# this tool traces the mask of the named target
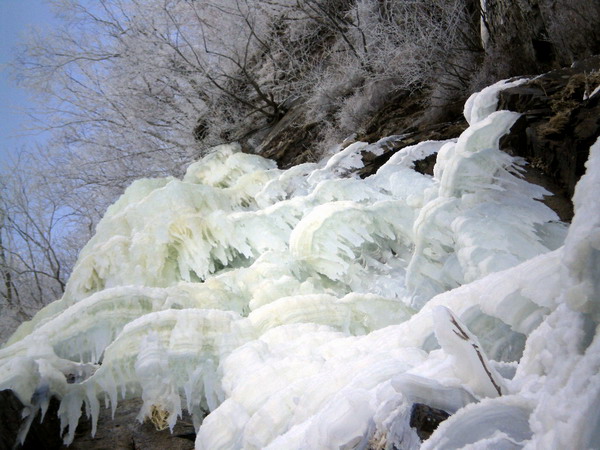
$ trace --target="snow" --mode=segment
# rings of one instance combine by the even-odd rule
[[[374,176],[358,178],[364,152],[381,153],[385,140],[375,144],[353,143],[321,164],[306,164],[283,171],[264,158],[241,153],[238,145],[223,145],[190,167],[182,180],[172,178],[136,181],[108,211],[79,257],[63,298],[41,310],[31,322],[22,325],[0,351],[0,389],[12,389],[25,405],[30,421],[53,394],[61,400],[59,414],[67,443],[71,442],[84,405],[95,430],[102,398],[114,411],[121,399],[140,397],[143,401],[138,420],[151,419],[158,428],[173,427],[184,408],[191,413],[197,430],[196,449],[277,448],[587,448],[597,444],[600,425],[600,335],[600,210],[595,196],[600,189],[600,140],[592,146],[586,174],[576,188],[574,222],[567,228],[540,200],[547,192],[520,179],[521,161],[498,150],[498,142],[519,117],[514,113],[496,110],[498,92],[518,82],[501,82],[471,97],[464,108],[470,127],[455,140],[420,143],[397,152]],[[452,414],[424,444],[409,423],[412,404],[421,402]],[[413,171],[414,161],[438,152],[433,177]]]

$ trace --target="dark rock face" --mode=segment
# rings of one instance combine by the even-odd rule
[[[275,160],[280,168],[285,169],[301,163],[310,162],[316,162],[316,157],[311,151],[312,143],[315,139],[319,130],[319,124],[315,122],[308,120],[306,106],[299,102],[291,107],[281,119],[261,137],[259,146],[252,151],[267,158]]]
[[[373,116],[365,126],[365,131],[357,136],[355,140],[372,143],[382,138],[394,135],[401,135],[402,139],[395,140],[393,144],[388,145],[383,155],[378,156],[366,153],[362,156],[366,167],[359,172],[362,177],[372,174],[396,152],[404,147],[416,144],[424,140],[442,140],[458,136],[468,126],[460,110],[452,111],[441,117],[424,117],[429,105],[429,92],[417,90],[413,92],[402,91],[394,93],[390,98]],[[253,135],[251,140],[258,141],[258,145],[243,144],[244,150],[275,160],[280,168],[285,169],[301,163],[319,161],[319,155],[314,153],[316,139],[321,131],[322,124],[310,120],[307,107],[299,101],[292,105],[282,119],[273,126]],[[433,165],[426,170],[430,173]]]
[[[172,435],[168,429],[158,431],[150,421],[140,424],[136,418],[142,404],[142,400],[134,399],[120,402],[113,420],[110,409],[101,408],[95,437],[91,437],[91,422],[82,417],[77,428],[74,441],[68,448],[63,445],[60,430],[60,421],[57,414],[60,403],[55,398],[51,399],[48,410],[42,423],[38,414],[32,423],[23,446],[15,446],[18,433],[22,423],[21,414],[23,405],[11,390],[0,391],[0,450],[22,449],[27,450],[52,450],[57,449],[84,450],[148,449],[190,450],[194,448],[195,432],[191,418],[185,413],[175,426]]]
[[[600,17],[600,3],[596,1],[581,0],[486,0],[483,27],[488,36],[484,48],[486,56],[481,68],[484,84],[488,84],[491,79],[507,78],[515,75],[536,74],[569,65],[574,61],[585,59],[600,52],[600,30],[598,26]]]
[[[462,109],[447,108],[443,115],[437,114],[431,114],[429,92],[417,90],[412,92],[400,92],[390,98],[386,104],[373,116],[367,125],[364,133],[356,138],[361,141],[374,142],[389,135],[399,135],[401,138],[394,141],[381,156],[370,158],[363,158],[365,167],[359,171],[362,178],[375,173],[393,154],[406,147],[428,140],[443,140],[458,137],[467,127],[467,123],[462,114]],[[422,173],[432,174],[435,163],[435,154],[425,160],[416,164],[415,169]]]
[[[410,427],[414,428],[422,441],[428,439],[442,421],[446,420],[451,415],[445,411],[431,407],[425,404],[416,403],[412,405],[410,420]]]
[[[527,163],[524,174],[525,180],[545,187],[552,195],[545,198],[544,202],[557,213],[561,220],[569,222],[573,216],[572,199],[575,186],[583,173],[590,148],[600,134],[600,92],[590,95],[600,84],[600,55],[574,64],[572,67],[554,70],[534,78],[522,85],[500,92],[498,108],[518,112],[523,115],[513,127],[510,133],[501,140],[501,149],[512,155],[524,158]],[[427,140],[440,140],[458,137],[467,126],[460,110],[449,108],[443,114],[432,114],[428,92],[416,90],[412,92],[396,92],[373,116],[356,140],[372,143],[384,137],[394,135],[398,138],[389,140],[383,154],[377,155],[367,152],[362,155],[364,166],[358,173],[362,178],[371,175],[395,153],[405,147]],[[280,168],[288,168],[296,164],[316,161],[314,142],[320,131],[321,124],[309,120],[306,107],[298,100],[280,121],[255,139],[260,142],[251,151],[276,160]],[[415,170],[431,175],[436,156],[415,163]],[[495,12],[501,11],[502,2],[498,2]]]
[[[17,436],[20,428],[23,421],[21,417],[23,405],[13,392],[9,390],[0,391],[0,450],[10,450],[14,448],[32,450],[49,449],[58,449],[62,447],[62,440],[60,437],[60,422],[57,416],[59,403],[56,399],[51,399],[48,410],[42,423],[39,415],[33,421],[24,444],[21,446],[15,447]]]
[[[571,68],[556,70],[535,78],[523,85],[502,91],[499,96],[499,109],[507,109],[523,114],[510,133],[501,140],[501,148],[513,155],[523,157],[528,163],[526,177],[530,181],[543,186],[555,194],[554,204],[550,206],[557,211],[562,220],[570,221],[573,213],[570,203],[576,183],[585,171],[585,167],[590,147],[600,135],[600,93],[590,96],[594,89],[600,85],[600,57],[594,57]],[[559,204],[563,198],[568,204]]]
[[[526,162],[523,175],[527,181],[543,186],[552,194],[544,199],[544,203],[556,212],[561,220],[568,222],[573,218],[572,198],[576,184],[584,173],[590,147],[600,135],[600,92],[591,95],[600,84],[600,57],[593,57],[567,68],[555,70],[534,78],[522,85],[502,91],[499,96],[498,108],[518,112],[522,114],[509,133],[500,142],[501,149],[512,155],[524,158]],[[389,105],[374,116],[371,126],[359,140],[373,142],[381,137],[380,132],[399,134],[398,139],[391,141],[382,155],[363,154],[364,167],[358,173],[363,177],[371,175],[395,153],[405,147],[427,140],[439,140],[457,137],[468,126],[463,118],[455,116],[453,120],[442,122],[419,119],[425,112],[417,99],[403,97],[391,99]],[[416,171],[431,175],[435,160],[435,154],[415,163]]]
[[[98,423],[98,428],[95,437],[91,437],[91,423],[82,418],[77,429],[74,441],[68,448],[74,450],[150,449],[188,450],[194,448],[195,433],[191,418],[184,412],[184,417],[176,423],[172,435],[168,429],[158,431],[148,420],[141,425],[136,418],[143,402],[137,398],[119,403],[113,420],[110,409],[101,408]]]
[[[386,148],[384,153],[378,156],[369,157],[368,155],[363,156],[364,167],[357,172],[362,178],[373,174],[397,152],[406,147],[428,140],[443,140],[453,138],[458,136],[467,128],[467,124],[465,120],[461,118],[450,122],[436,123],[413,128],[408,133],[403,134]],[[423,160],[415,162],[415,170],[421,173],[432,175],[435,162],[435,154]]]

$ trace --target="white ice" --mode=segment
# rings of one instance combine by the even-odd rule
[[[23,324],[0,351],[0,389],[12,389],[24,403],[29,417],[46,408],[50,395],[61,399],[60,417],[70,443],[84,404],[95,430],[102,399],[114,410],[122,399],[141,397],[140,421],[158,412],[171,429],[184,409],[192,414],[197,431],[197,449],[436,448],[589,448],[600,440],[600,339],[596,330],[600,319],[600,211],[596,198],[600,188],[600,142],[595,144],[574,198],[575,217],[570,228],[539,200],[548,192],[521,179],[522,161],[499,151],[498,142],[519,117],[514,113],[496,110],[498,92],[519,82],[501,82],[471,97],[464,108],[470,127],[454,140],[425,142],[399,150],[375,174],[362,180],[358,175],[365,152],[380,154],[392,138],[373,144],[355,142],[320,164],[306,164],[283,171],[264,158],[241,153],[238,145],[223,145],[190,167],[183,179],[138,180],[108,211],[77,262],[63,298],[43,309],[31,322]],[[409,423],[413,403],[424,403],[452,414],[424,444]],[[414,162],[437,152],[433,177],[413,171]]]

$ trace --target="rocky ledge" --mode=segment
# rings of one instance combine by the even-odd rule
[[[555,70],[529,79],[526,83],[501,91],[499,98],[499,109],[511,110],[522,114],[510,133],[501,140],[501,148],[512,155],[524,158],[526,162],[524,177],[530,182],[541,185],[553,194],[543,201],[568,223],[574,214],[571,199],[577,182],[584,172],[589,149],[600,134],[600,90],[595,89],[600,85],[600,55],[574,64],[570,67]],[[468,125],[459,111],[449,111],[433,113],[429,110],[426,92],[399,92],[391,96],[387,103],[375,113],[363,132],[357,135],[356,140],[372,143],[394,134],[398,139],[391,139],[382,155],[363,154],[364,168],[358,173],[363,177],[372,174],[395,153],[405,147],[427,140],[441,140],[458,136]],[[286,168],[299,163],[316,161],[311,148],[320,128],[317,123],[301,126],[296,124],[307,123],[305,106],[298,101],[277,124],[255,137],[260,143],[246,148],[278,162],[279,168]],[[416,170],[431,174],[435,160],[434,155],[425,160],[416,163]]]
[[[555,195],[555,199],[548,199],[549,205],[557,211],[562,220],[570,221],[573,215],[571,199],[578,180],[584,173],[590,147],[600,135],[600,84],[600,55],[575,64],[571,67],[552,71],[532,79],[525,84],[502,91],[499,96],[499,109],[505,109],[521,113],[521,117],[513,127],[510,134],[501,141],[501,148],[513,155],[523,157],[528,163],[526,177],[530,181],[545,187]]]
[[[156,449],[189,450],[194,448],[195,432],[191,418],[184,411],[184,416],[176,423],[172,434],[168,428],[159,430],[150,420],[140,424],[136,419],[142,404],[141,399],[133,399],[120,402],[113,419],[110,409],[100,408],[97,431],[94,437],[91,436],[91,422],[82,419],[77,428],[74,442],[68,448],[62,444],[60,422],[57,416],[59,402],[53,398],[42,421],[39,416],[34,419],[23,446],[16,445],[17,436],[22,422],[21,415],[24,406],[10,390],[0,391],[0,450],[12,450],[16,448],[23,450],[56,450],[60,449],[79,450],[97,450]]]

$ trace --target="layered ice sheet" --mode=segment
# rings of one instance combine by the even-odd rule
[[[568,230],[540,200],[547,192],[520,179],[521,161],[500,151],[497,144],[519,115],[496,110],[497,92],[518,82],[499,83],[471,97],[464,108],[470,127],[458,138],[442,142],[428,141],[400,150],[370,178],[356,177],[364,152],[380,154],[387,140],[374,144],[354,143],[320,164],[306,164],[284,171],[260,156],[243,154],[237,145],[223,145],[189,168],[183,179],[138,180],[106,213],[94,236],[82,251],[63,298],[40,311],[31,322],[23,324],[0,351],[0,389],[12,388],[25,405],[30,418],[47,407],[49,396],[59,397],[65,442],[72,442],[83,404],[95,430],[101,403],[114,410],[122,398],[141,397],[140,421],[149,418],[159,427],[172,427],[185,408],[192,414],[197,431],[197,449],[434,448],[590,448],[600,439],[600,338],[596,331],[600,315],[600,214],[596,197],[600,189],[600,142],[593,145],[586,173],[576,189],[574,222]],[[410,422],[415,402],[452,414],[424,444]],[[414,161],[438,153],[433,177],[413,171]]]

